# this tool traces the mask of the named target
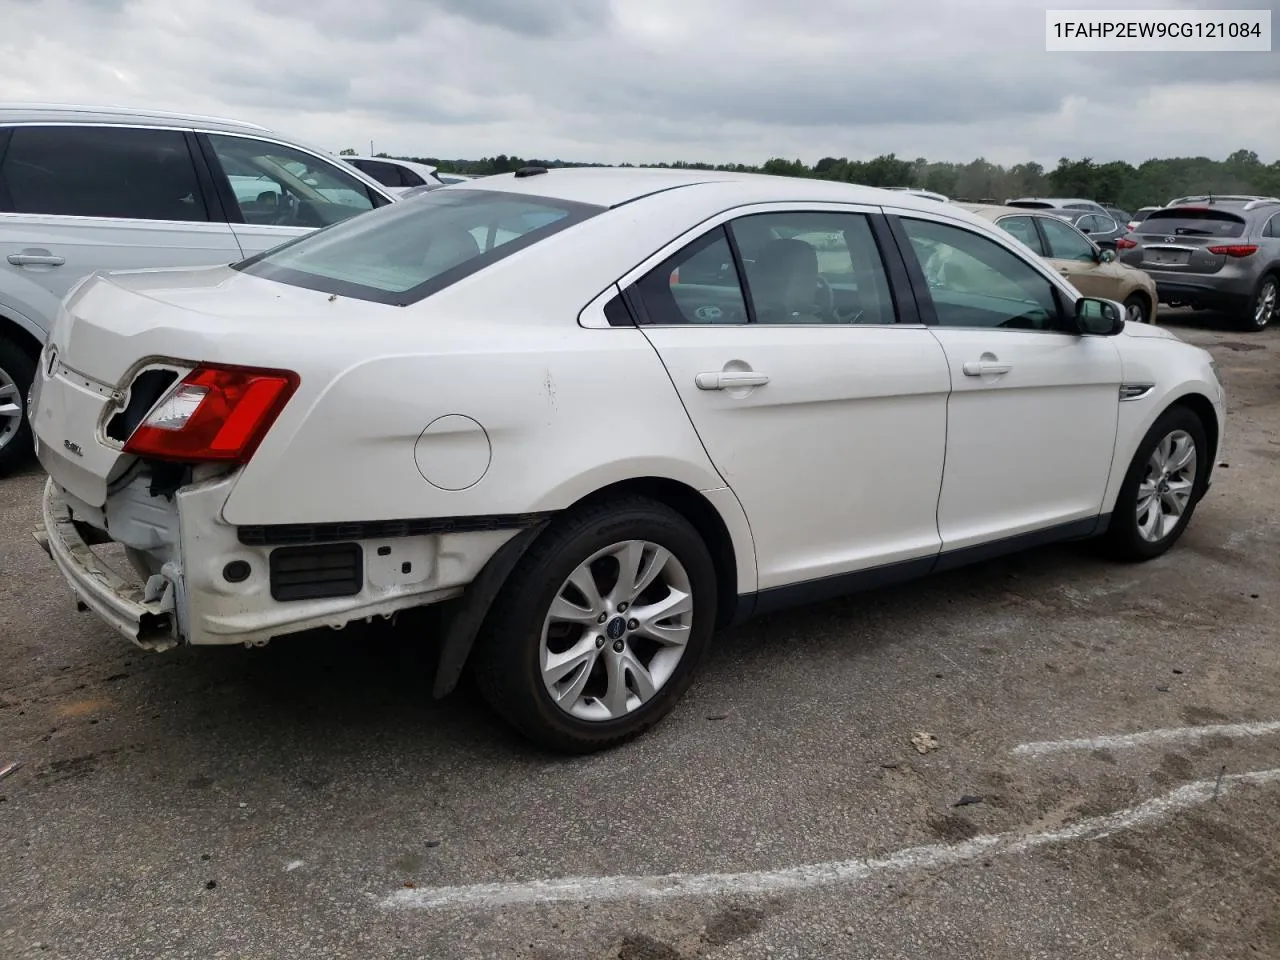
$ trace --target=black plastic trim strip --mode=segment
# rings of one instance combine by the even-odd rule
[[[543,523],[554,515],[553,511],[546,512],[390,520],[303,524],[247,525],[238,527],[238,540],[246,546],[275,546],[313,544],[341,541],[395,539],[404,537],[511,530],[522,530]]]
[[[196,133],[195,137],[200,151],[213,182],[213,187],[218,197],[226,222],[233,224],[246,224],[244,217],[233,189],[222,165],[207,135],[203,133]]]
[[[868,222],[883,265],[894,304],[897,322],[906,325],[915,325],[923,323],[915,291],[912,286],[903,255],[894,237],[886,216],[881,213],[867,215]]]
[[[1104,533],[1110,524],[1111,514],[1103,514],[977,545],[914,559],[774,588],[738,597],[732,623],[739,623],[748,618],[918,579],[929,574],[951,570],[1025,550],[1060,542],[1085,539]]]
[[[212,170],[204,153],[198,135],[191,131],[184,131],[186,141],[192,163],[195,169],[198,184],[203,198],[208,221],[215,223],[228,223],[221,193],[217,187],[217,178]]]
[[[897,247],[917,305],[918,322],[927,325],[937,325],[937,318],[932,298],[924,272],[899,216],[895,215],[886,215],[886,223]]]

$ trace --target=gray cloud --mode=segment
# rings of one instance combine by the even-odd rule
[[[1063,155],[1140,160],[1153,155],[1224,154],[1244,146],[1270,160],[1280,157],[1280,130],[1271,122],[1280,93],[1280,54],[1052,54],[1044,50],[1044,9],[1019,0],[921,0],[915,4],[819,0],[564,0],[539,5],[523,0],[124,0],[10,0],[0,41],[0,82],[8,98],[121,103],[244,117],[331,148],[375,142],[377,149],[413,155],[476,156],[501,152],[601,161],[683,159],[760,161],[768,157],[870,156],[884,152],[941,159],[1054,160]],[[1126,0],[1125,7],[1205,7],[1205,0]],[[1075,0],[1070,6],[1108,8],[1101,0]],[[1212,7],[1233,10],[1240,0],[1214,0]]]

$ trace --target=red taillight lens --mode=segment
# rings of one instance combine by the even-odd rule
[[[1217,255],[1224,255],[1229,257],[1238,258],[1248,257],[1256,252],[1258,248],[1257,245],[1247,244],[1238,244],[1234,245],[1218,245],[1207,247],[1208,252]]]
[[[1137,242],[1126,237],[1118,237],[1115,242],[1116,249],[1130,249],[1138,246]]]
[[[297,387],[300,380],[295,372],[201,365],[170,391],[132,433],[124,448],[126,453],[153,458],[186,462],[217,462],[246,463]]]

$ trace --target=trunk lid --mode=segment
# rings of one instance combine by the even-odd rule
[[[1217,273],[1229,260],[1226,254],[1211,252],[1210,248],[1242,243],[1246,225],[1245,218],[1228,210],[1205,207],[1178,207],[1154,211],[1140,224],[1135,232],[1142,243],[1141,268],[1150,270],[1202,275]]]
[[[192,270],[159,270],[97,275],[87,280],[68,297],[55,322],[34,381],[30,411],[38,458],[53,480],[85,504],[101,508],[111,485],[125,474],[136,458],[122,452],[129,434],[173,383],[203,361],[265,366],[293,361],[281,344],[297,344],[303,329],[313,335],[328,295],[249,276],[224,266]]]

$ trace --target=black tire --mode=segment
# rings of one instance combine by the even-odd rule
[[[1147,299],[1143,296],[1139,294],[1132,294],[1122,303],[1126,310],[1126,320],[1128,317],[1128,311],[1136,307],[1141,312],[1141,319],[1137,322],[1146,323],[1151,323],[1151,306]]]
[[[1261,278],[1253,296],[1238,319],[1240,329],[1249,332],[1261,332],[1267,328],[1280,311],[1280,277],[1273,273],[1268,273]],[[1269,306],[1266,301],[1269,296]]]
[[[0,477],[27,463],[33,452],[33,443],[26,405],[27,397],[34,378],[37,361],[26,350],[9,340],[0,337],[0,386],[10,382],[18,388],[17,403],[22,413],[15,428],[11,420],[0,420]]]
[[[650,728],[669,712],[691,682],[713,634],[717,608],[717,576],[711,556],[699,534],[683,516],[662,504],[639,496],[591,504],[559,519],[537,540],[512,573],[487,616],[472,659],[477,685],[491,707],[525,736],[544,747],[560,753],[584,754],[616,746]],[[542,629],[551,604],[572,572],[597,552],[627,540],[646,540],[670,551],[687,573],[693,608],[689,637],[682,656],[664,685],[646,702],[619,718],[592,721],[573,716],[556,705],[543,681],[540,660]]]
[[[1129,562],[1139,562],[1154,559],[1169,550],[1178,540],[1188,524],[1205,489],[1205,482],[1211,462],[1211,455],[1203,422],[1193,411],[1183,406],[1174,406],[1161,415],[1150,429],[1139,446],[1125,476],[1114,507],[1108,529],[1102,541],[1105,552],[1114,559]],[[1138,511],[1139,487],[1147,476],[1150,459],[1158,444],[1175,431],[1185,431],[1195,443],[1196,462],[1195,476],[1189,501],[1176,525],[1159,540],[1148,540],[1140,534]]]

